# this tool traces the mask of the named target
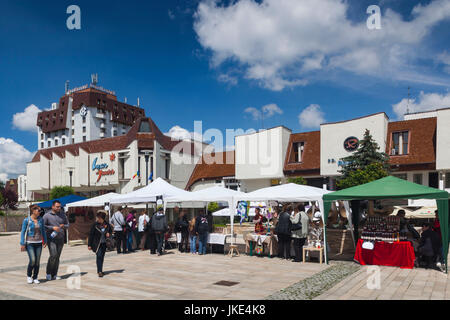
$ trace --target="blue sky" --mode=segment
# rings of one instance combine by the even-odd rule
[[[0,87],[2,116],[0,120],[0,177],[13,176],[25,171],[24,163],[37,148],[37,134],[13,124],[13,117],[34,103],[40,110],[48,108],[63,94],[65,81],[69,80],[72,87],[89,83],[91,73],[99,73],[99,84],[116,92],[120,101],[127,97],[129,103],[135,104],[138,96],[146,111],[165,133],[176,125],[192,132],[196,120],[203,120],[203,128],[232,129],[261,128],[262,122],[259,116],[265,107],[264,127],[284,125],[296,132],[316,130],[320,122],[342,120],[377,112],[384,111],[394,120],[399,118],[405,109],[408,86],[411,86],[411,111],[419,111],[449,105],[450,61],[450,1],[382,0],[349,0],[344,2],[331,0],[317,0],[312,7],[302,0],[226,1],[219,3],[210,0],[122,1],[68,1],[0,0]],[[81,7],[81,30],[68,30],[66,26],[66,8],[73,3]],[[381,7],[381,30],[370,30],[365,26],[368,15],[365,10],[374,3]]]

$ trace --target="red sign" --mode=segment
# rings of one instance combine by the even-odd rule
[[[99,182],[102,176],[106,176],[113,175],[115,174],[115,170],[113,169],[109,169],[111,170],[98,170],[97,173],[98,177],[97,182]]]

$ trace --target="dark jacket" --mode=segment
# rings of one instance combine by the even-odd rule
[[[292,223],[290,219],[290,214],[286,212],[282,212],[284,213],[281,213],[276,227],[275,232],[278,235],[283,235],[290,236],[292,231]]]
[[[440,248],[440,239],[438,234],[432,230],[428,229],[422,233],[420,240],[420,243],[419,247],[421,251],[422,254],[426,256],[433,256],[439,254]]]
[[[109,233],[110,237],[112,233],[112,229],[111,227],[108,223],[104,222],[103,224],[97,222],[92,225],[89,235],[88,242],[88,247],[91,247],[93,252],[97,252],[100,245],[101,233],[101,229],[103,225],[106,228],[105,237]]]
[[[151,229],[156,233],[163,233],[167,232],[168,228],[167,220],[165,215],[163,214],[157,213],[153,215],[151,219]]]
[[[195,233],[202,234],[208,233],[209,231],[209,224],[208,219],[206,215],[201,215],[196,218],[195,231]]]
[[[179,232],[183,233],[187,233],[189,232],[188,228],[189,226],[189,222],[186,216],[184,216],[180,218],[179,217],[176,223],[176,231]]]
[[[209,228],[208,232],[211,233],[213,232],[214,225],[213,224],[213,217],[212,213],[209,213],[207,216],[208,224],[208,228]]]

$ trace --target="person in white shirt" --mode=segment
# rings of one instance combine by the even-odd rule
[[[116,241],[117,251],[118,255],[122,253],[122,248],[124,254],[127,253],[127,243],[125,237],[126,234],[124,229],[125,227],[125,220],[123,214],[125,207],[120,207],[113,215],[111,218],[111,223],[113,224],[115,237]]]
[[[150,219],[146,212],[144,211],[142,211],[138,221],[138,230],[139,234],[140,242],[139,248],[143,251],[145,250],[147,237],[146,227],[150,220]]]

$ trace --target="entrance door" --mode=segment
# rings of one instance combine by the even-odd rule
[[[429,175],[429,187],[438,188],[439,188],[439,181],[438,172],[430,172]]]

